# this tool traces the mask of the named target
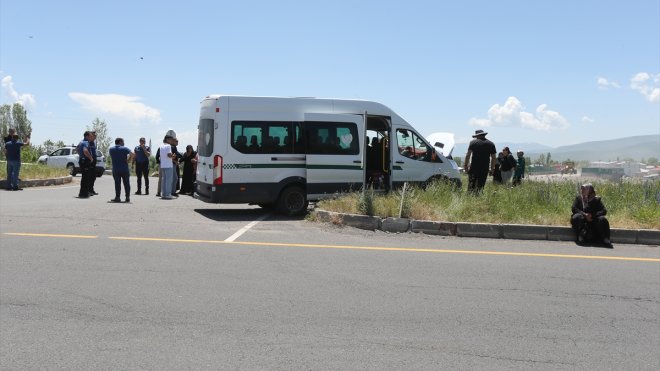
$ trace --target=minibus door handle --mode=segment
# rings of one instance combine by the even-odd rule
[[[396,161],[397,164],[405,164],[405,162],[403,161]]]
[[[360,160],[354,160],[353,163],[360,164],[363,162]]]

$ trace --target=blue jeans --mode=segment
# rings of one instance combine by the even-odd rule
[[[161,173],[162,171],[163,177],[161,187],[162,187],[161,192],[161,197],[171,197],[172,193],[174,176],[174,168],[161,168]]]
[[[21,165],[21,161],[7,161],[7,182],[6,189],[17,189],[19,186],[18,181],[20,170]]]

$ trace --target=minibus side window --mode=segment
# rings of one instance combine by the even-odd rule
[[[359,154],[359,138],[356,123],[334,122],[313,122],[305,121],[305,136],[307,140],[307,153],[312,154],[345,155],[354,155]]]
[[[245,121],[233,121],[231,127],[231,146],[239,152],[249,154],[272,154],[283,153],[287,154],[296,153],[302,153],[302,151],[296,152],[297,148],[302,148],[301,143],[299,123],[291,122]]]

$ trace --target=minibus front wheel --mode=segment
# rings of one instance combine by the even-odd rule
[[[307,199],[305,190],[299,186],[289,186],[283,190],[278,199],[278,211],[283,214],[288,216],[301,215],[305,213],[309,203]]]

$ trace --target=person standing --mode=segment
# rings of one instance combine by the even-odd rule
[[[123,138],[115,138],[115,146],[109,149],[109,154],[112,160],[112,173],[115,185],[115,198],[110,200],[112,202],[121,202],[120,198],[121,190],[121,183],[123,182],[125,194],[125,202],[130,203],[130,172],[128,164],[133,158],[133,154],[129,148],[124,146],[124,142]]]
[[[172,158],[174,165],[174,171],[173,186],[172,190],[173,190],[172,194],[174,197],[178,197],[178,192],[180,189],[180,163],[182,159],[182,154],[178,152],[177,145],[178,147],[178,139],[173,135],[172,142],[172,154],[173,154]]]
[[[134,193],[137,195],[141,195],[142,183],[142,177],[144,177],[145,191],[145,195],[149,195],[149,159],[151,155],[151,151],[150,147],[146,145],[146,141],[144,137],[139,138],[139,145],[135,147],[134,152],[134,156],[133,163],[135,164],[135,168],[137,179],[137,191]]]
[[[581,244],[592,241],[601,241],[606,247],[611,248],[613,247],[610,241],[610,228],[609,223],[606,217],[607,211],[600,197],[597,197],[594,187],[591,183],[581,185],[580,194],[576,196],[572,206],[572,212],[571,223],[573,230],[576,235],[576,243]]]
[[[89,185],[90,187],[89,192],[89,196],[98,195],[94,188],[96,179],[97,152],[96,140],[97,136],[95,131],[90,131],[89,152],[91,153],[93,160],[88,170],[91,173],[88,175],[89,179]]]
[[[160,194],[162,199],[172,199],[172,190],[174,177],[174,164],[172,158],[173,157],[172,150],[172,138],[170,135],[166,135],[161,146],[159,148],[160,166],[160,170],[162,174],[162,178]]]
[[[501,162],[500,167],[501,175],[503,184],[508,184],[511,180],[514,170],[516,166],[516,161],[511,152],[509,147],[504,147],[502,151],[503,155],[503,158]]]
[[[7,179],[6,190],[17,191],[23,190],[19,186],[19,177],[21,165],[21,149],[30,144],[28,136],[25,143],[20,140],[18,135],[14,133],[11,140],[5,143],[5,147],[3,151],[5,155],[7,163]]]
[[[503,184],[502,183],[501,164],[503,159],[503,153],[499,152],[497,156],[493,173],[493,183],[499,184]]]
[[[14,135],[16,134],[16,130],[13,128],[9,128],[8,130],[8,134],[7,136],[2,139],[4,139],[4,143],[6,143],[13,140]]]
[[[90,151],[89,146],[90,137],[91,135],[89,131],[85,131],[83,140],[77,146],[79,158],[79,166],[81,170],[81,178],[80,189],[78,197],[81,198],[89,198],[90,182],[90,175],[94,176],[93,172],[90,172],[89,170],[93,161],[93,158]]]
[[[194,195],[194,187],[196,171],[197,156],[197,152],[194,151],[192,145],[187,145],[186,150],[182,157],[183,167],[183,174],[181,187],[180,192],[182,194],[187,194]]]
[[[497,161],[495,156],[496,152],[495,145],[490,140],[486,139],[487,132],[480,130],[476,130],[472,140],[469,145],[465,160],[465,168],[468,174],[468,192],[477,194],[481,192],[485,184],[488,175],[493,173],[496,161]]]
[[[513,186],[517,186],[521,184],[522,178],[524,178],[525,166],[526,166],[525,162],[524,153],[522,150],[518,150],[517,153],[517,162],[513,178]]]

